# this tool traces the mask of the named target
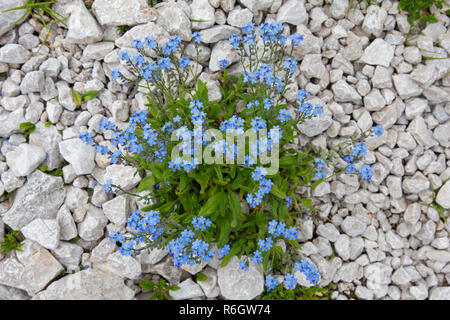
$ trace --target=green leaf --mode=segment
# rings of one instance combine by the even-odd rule
[[[199,173],[195,175],[194,178],[200,185],[201,186],[201,190],[200,193],[202,194],[204,193],[206,188],[209,181],[210,176],[206,173]]]
[[[311,201],[313,200],[309,199],[304,199],[302,198],[298,200],[307,208],[314,211],[317,211],[317,209],[316,209],[311,205]]]
[[[204,274],[202,273],[198,273],[196,276],[197,282],[201,281],[200,282],[207,280],[208,277]]]
[[[139,286],[145,291],[153,291],[153,290],[156,285],[155,283],[149,280],[142,280],[139,282]]]
[[[170,289],[172,291],[176,291],[180,290],[180,287],[175,285],[176,286],[171,286]]]
[[[76,105],[79,106],[81,105],[82,101],[82,97],[79,92],[78,92],[73,89],[71,89],[72,95],[73,100]]]
[[[287,196],[283,191],[279,189],[277,185],[274,183],[270,192],[273,195],[281,199],[285,199]]]
[[[22,122],[24,123],[20,123],[19,128],[24,131],[25,135],[30,135],[36,128],[34,124],[30,122]]]
[[[98,96],[99,92],[100,91],[95,90],[89,91],[88,91],[84,93],[83,92],[82,99],[86,101],[91,100]]]
[[[227,194],[223,192],[219,192],[214,195],[208,199],[208,200],[202,207],[199,212],[199,216],[209,217],[217,208],[220,203],[227,199]]]
[[[233,192],[230,189],[228,193],[229,200],[229,204],[233,218],[230,226],[233,228],[236,228],[241,220],[240,218],[241,218],[242,211],[239,199],[237,195]]]
[[[155,180],[153,176],[149,176],[142,179],[136,191],[138,193],[142,192],[143,191],[148,190],[153,186],[156,184]]]
[[[50,121],[47,121],[44,126],[47,127],[52,126],[50,125],[54,125],[55,124]]]

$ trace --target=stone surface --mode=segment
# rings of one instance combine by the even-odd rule
[[[80,237],[84,240],[88,241],[92,241],[100,239],[104,234],[104,229],[108,222],[108,220],[101,209],[97,208],[92,205],[90,205],[88,209],[85,217],[83,221],[78,224],[78,233]]]
[[[175,3],[166,3],[157,9],[158,13],[158,18],[157,23],[165,29],[171,34],[176,34],[182,37],[184,41],[190,41],[192,32],[191,29],[191,22],[182,7]]]
[[[17,177],[27,176],[37,168],[44,161],[46,157],[46,153],[41,147],[25,143],[18,146],[15,150],[11,151],[6,154],[6,160],[8,165]]]
[[[46,219],[55,219],[58,211],[65,198],[65,191],[63,186],[63,182],[61,178],[48,175],[38,169],[28,176],[26,184],[16,192],[13,204],[9,210],[3,216],[3,221],[8,225],[15,230],[19,230],[35,219],[39,218]]]
[[[147,0],[95,0],[92,6],[92,10],[96,17],[98,22],[103,26],[120,26],[122,25],[133,26],[137,24],[145,23],[156,19],[157,14],[154,9],[150,8]]]
[[[218,270],[218,284],[220,288],[222,296],[226,299],[235,300],[233,299],[244,300],[249,300],[253,299],[262,293],[264,289],[264,278],[260,264],[256,265],[250,262],[249,271],[243,271],[239,266],[239,260],[235,255],[228,263],[225,267],[220,267]]]
[[[125,285],[123,279],[113,274],[106,273],[96,269],[89,269],[68,275],[59,280],[54,282],[45,290],[36,295],[35,299],[40,300],[130,300],[134,298],[134,291]]]
[[[305,8],[305,4],[304,0],[289,0],[281,6],[278,12],[276,20],[281,23],[287,23],[295,25],[305,24],[308,20],[308,14]]]
[[[0,261],[0,283],[9,286],[25,290],[29,295],[33,295],[46,287],[49,282],[59,275],[63,268],[61,264],[44,248],[27,240],[22,249],[23,250],[17,258],[13,256]]]
[[[190,15],[191,20],[201,20],[199,21],[192,21],[192,29],[196,30],[200,30],[209,28],[213,26],[215,22],[215,12],[214,7],[211,6],[208,0],[193,0],[190,6],[191,12],[191,17]]]
[[[59,142],[59,150],[63,158],[71,164],[77,175],[90,174],[93,170],[95,166],[95,152],[93,147],[89,146],[84,143],[78,138],[74,138]]]
[[[57,248],[56,248],[51,252],[55,257],[66,269],[70,270],[74,270],[79,267],[81,261],[81,257],[83,253],[83,248],[76,244],[67,242],[60,242]]]
[[[120,195],[111,200],[107,202],[103,203],[102,207],[105,215],[110,221],[119,227],[124,226],[127,220],[129,212],[129,201],[127,197],[128,196]]]
[[[382,39],[377,38],[365,49],[360,61],[371,65],[381,65],[379,66],[389,67],[390,63],[394,56],[394,47]]]
[[[18,7],[24,6],[25,0],[7,0],[0,2],[0,37],[2,36],[14,27],[18,21],[27,11],[24,9],[15,10],[7,12],[2,11]]]
[[[170,289],[169,293],[174,300],[183,300],[197,298],[202,297],[204,294],[202,290],[198,284],[194,282],[189,278],[178,285],[180,289],[175,291],[171,290]]]
[[[439,190],[436,197],[436,202],[445,209],[450,209],[450,181],[447,181]]]
[[[85,44],[94,43],[102,40],[103,36],[103,32],[95,19],[91,14],[86,8],[82,0],[74,0],[67,6],[66,12],[69,16],[67,23],[68,27],[68,32],[66,37],[69,42],[77,44]]]
[[[38,243],[42,246],[48,249],[53,250],[57,248],[59,244],[60,232],[59,224],[56,219],[36,219],[31,222],[21,229],[21,231],[25,238],[32,240]]]

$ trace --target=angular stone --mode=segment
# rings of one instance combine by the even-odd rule
[[[95,167],[95,152],[92,147],[87,145],[77,138],[65,140],[59,143],[59,149],[62,157],[72,165],[77,175],[81,175],[88,174],[92,173]]]
[[[236,50],[232,48],[231,44],[227,41],[221,41],[214,45],[212,50],[209,65],[209,69],[214,72],[221,70],[219,64],[221,60],[227,60],[232,63],[239,61],[239,57]]]
[[[19,145],[16,149],[7,153],[6,156],[6,160],[8,165],[17,177],[27,176],[32,172],[44,161],[46,157],[46,153],[41,147],[25,143]]]
[[[201,20],[201,22],[192,21],[192,28],[195,30],[199,30],[206,29],[212,27],[215,23],[215,12],[214,7],[212,7],[208,0],[193,0],[190,6],[191,10],[191,17],[190,15],[191,20]]]
[[[39,218],[46,219],[55,219],[57,214],[58,210],[64,201],[65,197],[65,192],[62,179],[59,177],[55,177],[44,173],[37,169],[29,176],[26,184],[16,192],[13,204],[9,210],[3,216],[3,221],[14,230],[19,230],[35,219]]]
[[[191,22],[181,6],[176,3],[167,3],[157,8],[159,14],[157,22],[160,25],[165,29],[171,34],[176,34],[182,37],[184,41],[190,42],[192,33],[191,28]]]
[[[82,0],[74,0],[67,6],[66,13],[70,15],[67,22],[68,30],[66,38],[70,43],[79,44],[86,44],[98,42],[103,39],[103,34],[102,30],[97,23],[95,19],[91,14],[86,8]]]
[[[303,122],[297,126],[301,133],[302,133],[309,137],[314,137],[324,132],[331,126],[332,122],[332,114],[326,107],[323,113],[306,121]],[[319,99],[315,98],[309,101],[312,105],[319,104],[323,106],[323,103]]]
[[[119,26],[124,25],[131,26],[156,20],[157,14],[155,10],[149,7],[149,2],[146,0],[129,0],[125,1],[121,0],[95,0],[92,6],[92,9],[99,23],[103,26]]]
[[[44,74],[42,71],[34,71],[27,73],[24,77],[21,83],[20,87],[22,94],[26,94],[34,92],[39,92],[43,91],[45,83],[45,79]]]
[[[274,1],[275,0],[240,0],[240,3],[244,6],[251,10],[251,11],[256,13],[258,10],[262,10],[269,9],[272,5]]]
[[[387,13],[385,9],[376,5],[370,5],[367,9],[367,11],[362,25],[362,29],[366,32],[372,34],[376,37],[380,36],[383,29],[384,22],[387,17]]]
[[[87,59],[98,60],[103,60],[107,54],[111,53],[114,49],[115,48],[114,43],[110,42],[98,42],[100,43],[96,43],[87,45],[83,52],[83,57]]]
[[[408,127],[407,130],[415,139],[421,146],[428,148],[438,145],[437,141],[433,139],[433,136],[432,132],[428,129],[424,119],[421,117],[417,117],[412,121],[410,122]]]
[[[73,270],[79,267],[81,261],[81,257],[83,253],[83,248],[76,244],[67,242],[60,242],[58,247],[52,251],[52,252],[55,257],[65,268],[69,270]]]
[[[111,272],[125,278],[133,279],[137,279],[142,273],[141,264],[134,257],[128,256],[123,256],[118,250],[108,256],[105,264],[100,267],[103,271],[107,272]]]
[[[276,20],[281,23],[287,23],[295,25],[306,24],[308,20],[308,14],[305,8],[305,4],[304,0],[289,0],[283,4],[278,11]]]
[[[202,290],[198,284],[194,282],[190,278],[178,284],[179,290],[174,291],[172,290],[169,291],[170,296],[175,300],[184,300],[202,297],[204,294]]]
[[[218,270],[218,284],[220,288],[222,296],[226,299],[232,300],[236,299],[241,300],[250,300],[256,297],[262,293],[264,289],[264,277],[260,263],[256,265],[250,261],[249,271],[243,271],[239,266],[239,259],[235,256],[233,256],[225,267],[220,267]]]
[[[0,283],[9,286],[25,290],[29,295],[33,295],[45,288],[49,282],[59,275],[63,268],[63,267],[46,249],[35,244],[35,245],[29,245],[33,248],[27,249],[25,245],[21,248],[27,253],[27,257],[20,257],[17,259],[12,256],[0,262]]]
[[[202,272],[207,278],[203,281],[197,281],[198,285],[200,286],[204,293],[207,298],[214,298],[218,296],[220,292],[220,290],[217,284],[217,278],[218,280],[217,272],[216,270],[210,267],[206,267]]]
[[[436,202],[445,209],[450,209],[450,181],[447,181],[439,190],[439,191],[436,197]]]
[[[246,24],[252,21],[253,17],[253,14],[249,9],[245,8],[236,8],[229,12],[227,19],[227,23],[232,26],[240,28],[244,26]]]
[[[29,137],[29,143],[40,147],[45,151],[46,158],[43,164],[48,166],[49,170],[59,169],[63,162],[63,159],[59,151],[59,143],[62,139],[62,136],[58,130],[55,126],[50,126],[46,127],[42,122],[38,122],[34,131]]]
[[[21,45],[19,44],[6,44],[0,48],[0,62],[12,64],[22,64],[26,62],[27,62],[30,57],[31,53]]]
[[[136,168],[131,166],[119,165],[114,164],[107,167],[104,177],[104,182],[111,180],[113,184],[118,185],[126,191],[130,191],[133,187],[137,186],[141,179],[138,173],[134,176],[135,171],[136,173]]]
[[[339,232],[334,225],[330,223],[325,223],[327,224],[320,225],[317,227],[316,232],[318,235],[323,237],[327,239],[332,242],[334,242],[338,240],[339,236]]]
[[[343,221],[340,226],[343,231],[348,235],[351,237],[357,236],[364,233],[365,230],[367,226],[360,220],[359,219],[352,216],[347,216]]]
[[[103,203],[102,207],[105,215],[110,221],[119,227],[124,226],[127,220],[129,212],[129,201],[127,196],[121,195],[107,202]]]
[[[336,102],[350,102],[358,104],[361,103],[361,97],[357,91],[344,80],[341,79],[332,85],[332,90],[334,94]]]
[[[397,75],[393,75],[393,80],[395,88],[400,97],[404,100],[405,100],[412,97],[419,96],[423,91],[423,89],[419,87],[417,83],[412,80],[408,74],[395,74]]]
[[[222,25],[218,25],[211,28],[202,30],[200,33],[202,38],[202,42],[205,43],[209,44],[216,43],[220,41],[225,40],[228,42],[229,37],[233,34],[238,34],[240,30],[236,28],[231,26]]]
[[[122,37],[118,38],[115,42],[116,47],[122,48],[127,47],[132,47],[132,40],[143,40],[147,37],[154,37],[156,42],[160,44],[164,43],[168,41],[170,37],[170,35],[165,29],[153,22],[149,22],[149,23],[138,25],[134,27],[125,33]]]
[[[21,229],[21,231],[25,238],[32,240],[38,243],[42,246],[48,249],[53,250],[57,248],[59,244],[60,230],[58,223],[56,219],[35,219]]]
[[[86,241],[92,241],[100,239],[104,234],[104,229],[108,223],[108,219],[104,215],[102,210],[90,205],[83,221],[78,224],[78,233],[81,238]]]
[[[116,275],[103,272],[97,269],[93,269],[89,268],[89,269],[68,275],[53,283],[45,290],[40,293],[34,298],[38,300],[130,300],[134,298],[134,291],[125,285],[123,279]]]
[[[60,239],[63,240],[70,240],[75,238],[78,234],[77,228],[73,218],[67,206],[63,205],[59,210],[57,214],[56,218],[58,222],[60,230]]]
[[[388,68],[394,56],[394,47],[382,39],[377,38],[365,49],[363,55],[360,59],[361,62],[366,63],[372,65],[380,65]]]
[[[300,71],[308,78],[314,78],[321,79],[326,71],[326,69],[323,63],[322,62],[322,56],[319,54],[307,54],[302,60],[302,62],[300,66]]]
[[[430,187],[430,183],[428,179],[420,172],[416,172],[413,177],[405,177],[403,181],[403,189],[405,193],[418,194],[418,193],[428,189]]]
[[[24,117],[24,109],[20,108],[12,112],[6,112],[0,113],[0,123],[2,124],[0,127],[0,136],[3,137],[8,137],[12,134],[21,132],[20,127],[19,127],[21,123],[26,122],[26,121]]]
[[[448,287],[436,287],[431,289],[430,291],[429,300],[450,300],[450,287],[446,286]]]
[[[24,6],[26,1],[22,0],[9,0],[0,2],[0,37],[16,26],[17,23],[24,20],[18,21],[23,15],[27,13],[25,9],[21,9],[4,12],[2,11],[10,9]],[[24,17],[26,19],[28,15]]]

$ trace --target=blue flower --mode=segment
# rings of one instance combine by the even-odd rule
[[[162,58],[158,61],[158,65],[161,69],[162,70],[171,69],[169,68],[173,65],[172,64],[169,58]]]
[[[192,35],[192,37],[195,43],[197,43],[197,44],[201,42],[202,41],[202,37],[200,33],[201,32],[195,31]]]
[[[318,104],[316,104],[313,110],[313,115],[316,116],[317,116],[324,113],[324,109],[322,105]]]
[[[321,179],[325,178],[326,174],[326,171],[324,170],[322,171],[320,171],[316,172],[315,176],[317,179]]]
[[[121,79],[121,75],[118,68],[117,68],[113,70],[111,74],[112,78],[116,80],[117,80]]]
[[[151,50],[156,48],[157,44],[157,42],[156,42],[154,37],[152,36],[150,37],[146,37],[143,42],[146,47]]]
[[[287,289],[293,290],[297,284],[297,279],[291,274],[289,273],[285,275],[284,279],[284,283]]]
[[[129,61],[130,59],[130,57],[127,51],[125,50],[124,50],[120,52],[119,55],[119,59],[122,61]]]
[[[308,263],[304,258],[300,262],[295,264],[295,268],[299,271],[305,274],[306,278],[310,283],[314,285],[318,283],[320,280],[320,275],[318,271],[316,266],[313,264]]]
[[[271,275],[267,275],[265,281],[265,285],[267,289],[267,291],[270,291],[274,289],[278,284],[278,280],[276,279]]]
[[[190,65],[191,62],[189,58],[185,57],[181,57],[180,60],[180,68],[183,69]]]
[[[343,160],[347,162],[348,163],[352,163],[354,161],[354,157],[353,157],[349,155],[345,155],[343,158]]]
[[[286,239],[291,240],[296,240],[299,234],[299,232],[296,227],[291,227],[284,230],[284,235]]]
[[[258,245],[261,251],[264,252],[265,252],[271,249],[273,244],[273,239],[269,237],[268,236],[265,240],[263,239],[258,240]]]
[[[222,246],[224,247],[218,250],[218,254],[217,254],[219,259],[223,258],[226,255],[230,252],[230,246],[228,245],[224,245],[226,246]]]
[[[292,204],[293,203],[293,199],[290,197],[288,195],[285,199],[285,200],[287,207],[290,207]]]
[[[378,126],[374,126],[373,129],[373,133],[377,136],[381,136],[384,132],[384,130],[382,126],[380,125],[376,125]]]
[[[297,61],[291,57],[288,58],[287,57],[284,63],[284,68],[289,70],[292,74],[293,73],[296,71],[297,65]]]
[[[281,109],[279,112],[279,120],[283,123],[287,122],[289,121],[291,117],[289,111],[285,109]]]
[[[372,168],[368,165],[364,165],[360,171],[361,177],[362,179],[367,180],[371,180],[372,176],[373,176],[373,172]]]
[[[248,271],[249,269],[247,262],[245,260],[241,260],[239,263],[240,268],[244,271]]]
[[[318,170],[322,170],[325,166],[325,160],[321,158],[317,158],[317,156],[314,160],[316,164],[316,169]]]
[[[303,36],[300,34],[296,33],[292,35],[291,34],[290,38],[294,46],[300,45],[300,44],[303,40]]]
[[[254,23],[250,22],[246,24],[242,27],[242,32],[247,35],[249,35],[253,34],[254,28]]]
[[[367,152],[367,148],[364,142],[358,142],[360,143],[356,143],[353,149],[352,154],[353,157],[359,157],[363,158],[366,156]]]
[[[222,70],[223,69],[227,68],[230,64],[231,63],[227,60],[220,60],[219,62],[219,66]]]
[[[260,117],[255,117],[251,120],[250,124],[253,130],[257,131],[261,129],[266,129],[267,127],[266,122]]]
[[[238,48],[240,44],[240,40],[241,42],[242,38],[240,35],[234,34],[229,37],[229,41],[232,46],[234,49],[238,49]]]
[[[89,132],[86,132],[82,134],[79,137],[84,143],[88,145],[92,145],[93,143],[93,138],[92,140],[93,134]]]
[[[132,40],[132,47],[139,49],[143,49],[144,45],[144,43],[139,40]]]
[[[301,90],[298,90],[297,100],[301,102],[305,99],[310,96],[310,94],[307,90],[303,89],[299,89]]]
[[[254,171],[253,171],[251,175],[253,179],[254,180],[258,182],[265,178],[266,173],[267,175],[267,170],[263,167],[256,167]]]
[[[357,170],[356,169],[355,165],[353,164],[349,164],[346,169],[346,173],[351,174],[355,174]]]
[[[123,153],[119,150],[115,151],[110,157],[110,162],[114,164],[116,164],[118,162],[119,158],[122,154]]]
[[[103,190],[108,194],[109,194],[113,193],[112,184],[112,180],[110,179],[108,180],[107,180],[103,187]]]
[[[181,121],[181,117],[177,115],[177,117],[176,115],[173,119],[174,122],[178,122]]]
[[[112,243],[118,243],[116,242],[123,243],[124,241],[124,235],[116,231],[111,231],[109,238]]]
[[[251,259],[252,262],[255,263],[261,263],[263,260],[263,258],[260,251],[258,250],[257,249],[254,253],[253,257]]]
[[[211,225],[211,220],[207,219],[202,216],[198,217],[194,217],[192,223],[194,227],[194,229],[203,231],[210,227]]]
[[[268,110],[269,109],[273,106],[274,100],[270,98],[267,98],[263,100],[264,108],[264,109]]]

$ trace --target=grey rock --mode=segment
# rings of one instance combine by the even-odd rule
[[[202,290],[198,284],[194,282],[189,278],[182,282],[178,285],[180,289],[175,291],[171,290],[170,289],[169,293],[174,300],[183,300],[197,298],[202,297],[204,294]]]
[[[433,249],[426,252],[426,257],[431,260],[441,262],[446,263],[450,262],[450,253],[449,251],[441,250],[435,250]]]
[[[405,100],[409,98],[419,96],[423,91],[416,82],[413,81],[408,74],[395,74],[397,75],[393,75],[393,80],[395,88],[400,97]]]
[[[372,300],[374,296],[373,292],[371,290],[366,287],[359,285],[358,285],[355,290],[355,294],[359,299],[368,300]]]
[[[211,6],[208,0],[194,0],[190,6],[191,10],[191,14],[190,18],[193,20],[201,20],[201,22],[192,22],[192,29],[196,30],[200,30],[205,29],[212,27],[215,23],[215,12],[214,7]]]
[[[35,219],[39,218],[46,219],[52,219],[56,218],[57,212],[65,198],[65,192],[62,179],[59,177],[55,177],[45,174],[38,169],[28,176],[27,183],[16,192],[14,201],[12,206],[3,216],[3,221],[8,225],[15,230],[19,230]]]
[[[74,239],[77,235],[78,233],[76,225],[70,212],[66,205],[62,205],[57,214],[56,218],[58,222],[60,231],[60,239],[63,240],[69,240]]]
[[[40,122],[36,124],[36,128],[33,132],[29,137],[30,144],[38,146],[42,148],[45,152],[46,158],[43,164],[48,166],[49,170],[53,170],[58,168],[63,164],[63,159],[59,152],[59,143],[62,139],[62,137],[58,130],[55,126],[50,126],[46,127],[43,123]]]
[[[365,49],[360,61],[371,65],[379,65],[388,68],[394,56],[394,47],[382,39],[377,38]]]
[[[236,28],[231,26],[223,25],[219,25],[211,28],[205,29],[200,32],[202,38],[202,42],[205,43],[209,44],[216,43],[223,40],[228,40],[231,35],[234,34],[238,34],[240,30]]]
[[[68,31],[66,37],[67,41],[71,43],[78,44],[85,44],[94,43],[102,40],[103,36],[103,32],[97,23],[95,19],[91,14],[86,8],[82,0],[74,0],[68,5],[66,13],[70,15],[67,22],[68,27]]]
[[[39,70],[45,73],[46,75],[51,77],[55,79],[59,74],[61,70],[61,64],[59,60],[55,58],[49,58],[40,65]]]
[[[60,231],[58,223],[56,219],[35,219],[21,229],[21,231],[25,238],[32,240],[38,243],[42,246],[48,249],[53,250],[57,248],[59,244]]]
[[[105,174],[103,177],[104,181],[101,181],[102,184],[108,180],[112,180],[112,183],[119,186],[126,191],[128,191],[137,186],[141,179],[138,173],[134,176],[135,171],[136,173],[136,168],[129,166],[113,164],[107,167]]]
[[[338,240],[339,236],[339,232],[334,225],[330,223],[325,223],[327,224],[320,225],[317,227],[316,232],[318,235],[323,237],[327,239],[332,242],[336,242]]]
[[[27,291],[28,295],[33,295],[45,288],[48,284],[51,281],[60,274],[63,269],[63,267],[46,249],[30,242],[27,242],[22,248],[23,252],[17,259],[12,256],[4,260],[0,261],[0,284],[6,285]]]
[[[159,14],[157,22],[160,25],[165,29],[171,34],[176,34],[182,37],[184,41],[190,41],[192,33],[191,28],[191,22],[181,6],[176,3],[167,3],[157,8]]]
[[[425,110],[428,106],[427,100],[420,98],[416,98],[407,102],[405,106],[405,113],[408,120],[411,120],[418,116],[422,115]]]
[[[12,112],[6,112],[0,113],[0,123],[3,123],[0,127],[0,136],[3,137],[8,137],[12,134],[16,133],[21,132],[20,127],[19,127],[21,123],[26,122],[25,118],[24,117],[24,109],[20,108]]]
[[[281,6],[277,14],[276,20],[281,23],[289,23],[295,25],[306,24],[308,20],[308,14],[305,8],[305,4],[304,0],[289,0]]]
[[[415,176],[409,177],[405,177],[403,181],[403,189],[405,193],[409,193],[416,194],[425,190],[429,188],[430,187],[430,183],[428,179],[421,173],[420,172],[416,172]]]
[[[218,280],[217,272],[216,270],[210,267],[206,267],[202,272],[207,278],[203,281],[199,281],[197,282],[199,286],[200,286],[204,293],[207,298],[215,298],[219,295],[220,291],[220,290],[217,284],[217,278]]]
[[[421,146],[428,148],[430,148],[437,145],[438,143],[437,141],[433,139],[433,137],[432,132],[428,129],[424,119],[421,117],[417,117],[412,121],[410,122],[408,127],[407,130],[415,139]]]
[[[81,261],[81,257],[83,253],[83,248],[76,244],[67,242],[60,242],[58,247],[52,251],[52,252],[55,257],[66,269],[70,270],[74,270],[79,266]]]
[[[450,209],[450,181],[447,181],[439,190],[436,197],[436,202],[445,209]]]
[[[126,286],[122,278],[113,274],[105,273],[97,269],[93,269],[89,268],[89,269],[68,275],[53,283],[45,290],[36,295],[35,299],[42,300],[126,300],[130,300],[134,298],[134,291]]]
[[[221,41],[214,45],[212,50],[209,65],[209,69],[213,72],[220,71],[219,62],[222,60],[228,60],[231,64],[239,60],[239,57],[235,49],[233,49],[229,41]]]
[[[372,34],[376,37],[380,36],[383,29],[384,22],[387,17],[387,13],[385,9],[376,5],[372,5],[368,7],[362,26],[362,28],[366,33]]]
[[[391,278],[393,283],[400,286],[406,285],[411,282],[411,278],[408,272],[403,268],[399,268],[393,273]]]
[[[89,259],[93,264],[94,268],[96,268],[100,265],[101,267],[105,261],[106,262],[108,256],[114,252],[116,248],[116,245],[109,240],[109,238],[104,238],[96,247],[92,249]]]
[[[122,37],[118,38],[115,42],[116,47],[122,48],[126,47],[128,48],[132,47],[132,41],[137,39],[142,41],[146,37],[151,37],[152,35],[159,44],[167,42],[170,38],[170,34],[163,28],[157,24],[153,22],[148,22],[148,23],[140,25],[135,26],[125,33]]]
[[[72,165],[77,175],[90,174],[93,170],[95,166],[95,152],[93,148],[85,144],[78,138],[71,139],[65,140],[59,143],[59,149],[62,157]]]
[[[318,116],[314,117],[307,121],[303,122],[297,126],[301,133],[302,133],[309,137],[314,137],[324,132],[331,126],[332,122],[332,113],[326,107],[324,112]],[[308,101],[313,105],[317,104],[324,105],[319,99],[315,98]]]
[[[7,286],[0,285],[0,300],[28,300],[32,297],[29,297],[25,291],[15,288]]]
[[[156,248],[152,248],[154,249],[148,249],[141,251],[137,258],[140,260],[141,264],[152,264],[150,265],[156,264],[162,260],[163,258],[167,256],[168,252],[164,249]]]
[[[26,15],[26,10],[24,9],[13,10],[8,12],[2,12],[5,10],[25,6],[25,0],[9,0],[7,1],[2,1],[0,4],[0,37],[2,36],[16,26],[17,23],[23,21],[18,21],[25,13]],[[27,16],[23,18],[27,19]]]
[[[26,62],[27,62],[30,57],[31,53],[21,45],[17,44],[6,44],[0,48],[0,62],[11,64],[22,64]]]
[[[332,90],[334,94],[336,102],[348,102],[357,103],[355,104],[361,103],[361,97],[355,89],[351,86],[344,80],[341,79],[332,85]]]
[[[108,219],[104,215],[102,210],[90,205],[88,209],[85,217],[83,221],[78,224],[78,233],[80,237],[84,240],[88,241],[92,241],[100,239],[104,234],[104,229],[108,223]]]
[[[111,272],[116,274],[122,277],[132,279],[136,279],[140,276],[142,272],[141,265],[134,257],[128,256],[123,256],[118,250],[108,256],[105,264],[100,268],[106,272]]]
[[[415,65],[420,63],[422,59],[422,55],[419,48],[410,46],[409,46],[405,48],[403,52],[403,56],[406,62],[410,63]]]
[[[157,14],[153,8],[149,8],[149,2],[145,0],[133,0],[129,1],[113,0],[95,0],[92,6],[92,9],[99,23],[103,26],[117,26],[124,25],[133,26],[138,24],[156,20]]]
[[[360,220],[359,219],[352,216],[347,216],[343,221],[340,226],[343,231],[348,235],[351,237],[357,236],[361,234],[363,234],[366,229],[366,224],[365,224]]]
[[[353,282],[353,281],[361,279],[363,276],[363,267],[358,264],[355,262],[350,262],[348,263],[344,263],[337,272],[335,276],[336,279],[340,279],[340,281],[349,282]]]
[[[301,64],[300,65],[300,71],[308,78],[314,78],[321,79],[326,71],[326,69],[323,63],[322,62],[322,56],[319,54],[307,54],[303,59]]]
[[[257,12],[258,10],[262,10],[269,9],[272,5],[274,1],[275,0],[240,0],[240,3],[244,6],[251,10],[253,12]]]
[[[256,297],[262,293],[264,289],[264,276],[262,270],[261,265],[256,265],[250,262],[249,271],[243,271],[239,266],[239,260],[235,255],[228,263],[225,267],[220,267],[218,270],[218,284],[220,288],[222,296],[226,299],[250,300]]]
[[[166,259],[166,260],[154,266],[154,270],[155,272],[163,277],[172,284],[177,285],[178,285],[181,279],[182,274],[182,270],[179,268],[174,266],[172,263],[171,259]]]
[[[351,244],[350,239],[347,235],[343,234],[338,237],[338,238],[334,245],[337,254],[345,261],[349,259],[350,257],[350,248]]]
[[[244,26],[246,24],[252,21],[253,17],[253,14],[249,9],[245,8],[236,8],[229,12],[227,19],[227,23],[232,26],[240,28]]]
[[[83,57],[87,59],[96,60],[103,60],[107,54],[109,54],[115,48],[114,43],[108,42],[98,42],[100,43],[96,43],[87,45],[83,52]]]
[[[128,215],[129,211],[129,201],[127,197],[128,196],[120,195],[111,200],[107,202],[103,203],[102,207],[105,215],[110,221],[119,227],[124,226],[127,220]]]
[[[32,172],[44,161],[46,157],[46,153],[41,147],[25,143],[19,145],[16,149],[7,153],[6,156],[6,160],[8,165],[17,177],[27,176]]]
[[[40,92],[43,90],[45,82],[44,73],[41,71],[33,71],[26,74],[21,83],[20,87],[22,94],[27,94],[33,92]]]
[[[435,287],[430,290],[429,300],[450,300],[450,287]]]

